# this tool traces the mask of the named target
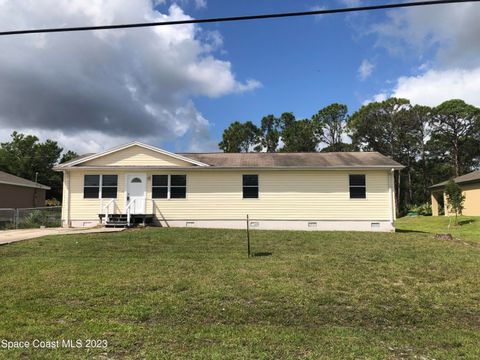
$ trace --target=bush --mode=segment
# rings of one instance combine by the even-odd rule
[[[56,227],[61,225],[61,221],[59,216],[59,212],[46,211],[38,210],[33,210],[22,219],[18,222],[18,228],[24,228],[22,229],[31,228],[37,228],[42,226],[49,227]]]
[[[409,215],[410,214],[414,214],[422,216],[431,216],[432,214],[432,208],[430,203],[424,203],[426,204],[416,205],[411,205],[407,207]]]

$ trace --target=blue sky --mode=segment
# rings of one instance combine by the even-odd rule
[[[278,115],[284,112],[294,112],[298,119],[310,117],[323,107],[335,102],[347,104],[351,112],[357,110],[365,101],[390,88],[395,80],[401,76],[417,74],[419,67],[434,55],[434,49],[426,49],[420,54],[390,54],[388,50],[378,44],[377,34],[369,34],[369,25],[388,21],[385,10],[356,15],[342,14],[207,25],[201,28],[219,31],[224,41],[224,45],[218,56],[232,61],[234,74],[240,79],[254,78],[262,83],[262,87],[245,94],[233,94],[214,99],[199,97],[194,100],[197,107],[212,124],[212,136],[220,140],[223,129],[234,120],[244,121],[249,120],[259,123],[263,116],[272,113]],[[302,1],[276,0],[226,2],[219,0],[209,0],[206,7],[200,8],[193,3],[188,4],[185,10],[195,18],[311,10],[317,8],[346,7],[345,1],[320,1],[306,0]],[[359,70],[363,61],[371,64],[371,74],[361,77]],[[361,4],[372,4],[376,2],[365,1]]]
[[[381,100],[393,96],[409,98],[414,104],[435,106],[450,98],[459,98],[480,107],[480,2],[353,14],[344,14],[255,21],[126,30],[0,37],[0,141],[6,141],[13,130],[36,135],[41,139],[54,138],[65,148],[82,153],[99,151],[134,140],[141,141],[173,151],[215,151],[224,129],[233,121],[253,121],[258,124],[264,115],[292,112],[299,118],[309,118],[321,108],[334,102],[345,103],[352,113],[368,101]],[[14,2],[0,2],[0,27],[5,30],[31,28],[111,24],[285,12],[381,3],[373,0],[253,0],[236,1],[214,0],[125,0],[108,1],[60,0],[18,0]]]

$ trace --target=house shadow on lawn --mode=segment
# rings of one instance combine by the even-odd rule
[[[417,230],[409,229],[395,229],[395,233],[416,233],[425,234],[429,233],[429,232]]]
[[[268,257],[273,255],[273,253],[269,252],[255,252],[257,253],[253,253],[253,257]]]

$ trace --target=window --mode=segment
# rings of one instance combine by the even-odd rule
[[[117,198],[117,194],[118,176],[116,175],[101,175],[102,181],[101,198],[106,199],[112,199]]]
[[[182,199],[186,198],[186,175],[171,175],[170,192],[170,198],[175,199]]]
[[[168,197],[168,175],[153,175],[152,178],[152,198],[163,199],[167,199]]]
[[[157,199],[186,199],[186,175],[152,175],[152,198]]]
[[[84,178],[84,198],[87,199],[93,199],[91,198],[97,199],[99,198],[100,188],[99,183],[100,185],[100,176],[98,175],[85,175]]]
[[[366,197],[366,176],[364,175],[351,175],[350,174],[349,179],[350,199],[365,199]]]
[[[243,175],[243,198],[246,199],[255,199],[259,197],[258,175]]]
[[[118,175],[84,175],[84,199],[98,199],[100,198],[109,199],[117,198]]]

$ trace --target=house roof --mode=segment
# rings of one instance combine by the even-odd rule
[[[64,166],[67,166],[72,163],[91,156],[96,154],[94,153],[88,153],[81,155],[74,158],[68,161],[64,162],[58,165]]]
[[[252,168],[312,168],[329,169],[374,168],[403,169],[402,165],[388,157],[376,152],[352,152],[330,153],[212,153],[171,153],[155,147],[137,142],[134,142],[96,154],[87,154],[59,165],[55,169],[59,171],[66,169],[81,168],[159,168],[167,167],[151,165],[145,166],[90,166],[85,162],[134,146],[138,146],[184,161],[190,165],[185,167],[192,169],[198,169],[219,168],[223,169]],[[180,167],[173,167],[179,169]]]
[[[50,190],[50,187],[19,177],[2,171],[0,171],[0,184],[5,184],[25,187],[36,188],[48,190]]]
[[[208,164],[213,167],[253,168],[257,167],[268,168],[286,167],[291,168],[361,168],[370,167],[393,168],[404,168],[401,164],[377,152],[334,152],[330,153],[183,153],[182,155]]]
[[[208,166],[208,165],[192,159],[183,157],[182,155],[169,152],[159,148],[152,146],[136,141],[135,141],[98,153],[86,154],[78,157],[67,162],[58,165],[53,169],[60,171],[65,168],[69,168],[76,165],[95,159],[117,152],[128,148],[136,146],[156,152],[165,155],[169,156],[176,159],[184,161],[193,165],[202,166]]]
[[[458,184],[462,184],[475,183],[479,182],[480,184],[480,170],[479,170],[472,172],[459,177],[452,179]],[[445,186],[448,182],[449,181],[445,181],[434,185],[430,187],[432,189],[441,188]]]

